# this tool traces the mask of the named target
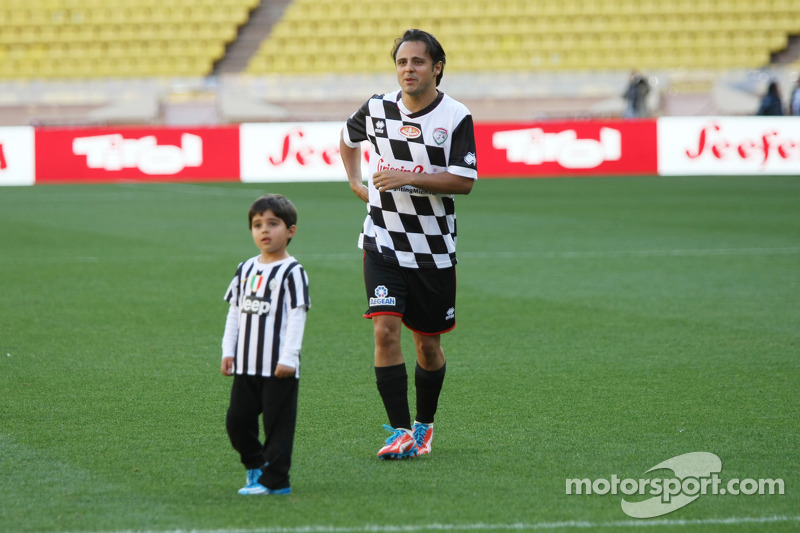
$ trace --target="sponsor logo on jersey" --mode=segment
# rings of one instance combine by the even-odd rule
[[[375,298],[370,298],[369,303],[370,307],[377,306],[392,306],[396,305],[396,298],[388,296],[389,292],[387,288],[382,285],[376,287],[375,292]]]
[[[448,136],[448,131],[443,128],[436,128],[433,133],[433,139],[437,145],[441,145],[447,140]]]
[[[422,173],[424,171],[424,167],[421,165],[417,165],[413,168],[407,167],[401,164],[399,167],[393,166],[388,162],[382,158],[377,162],[377,171],[392,170],[396,170],[406,172]]]
[[[414,139],[419,138],[422,134],[421,130],[418,127],[410,125],[405,125],[399,129],[399,133],[403,136],[410,139]]]
[[[250,295],[246,295],[243,300],[241,310],[242,313],[258,315],[268,315],[271,308],[270,301]]]
[[[476,156],[474,153],[470,152],[464,157],[464,161],[466,164],[471,166],[476,164]]]
[[[385,134],[384,133],[385,127],[385,122],[382,120],[378,120],[380,121],[375,122],[374,127],[376,134],[381,135]]]
[[[411,194],[420,195],[429,195],[434,194],[429,191],[416,187],[405,185],[398,190]]]

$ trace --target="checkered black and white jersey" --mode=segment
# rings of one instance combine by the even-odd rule
[[[408,186],[380,194],[370,179],[377,171],[390,169],[433,174],[447,172],[471,179],[477,179],[476,151],[472,116],[464,105],[441,92],[436,100],[424,110],[413,114],[404,105],[401,98],[401,90],[383,95],[375,95],[349,118],[343,131],[344,142],[352,148],[357,148],[362,141],[369,141],[373,150],[369,163],[369,198],[368,213],[359,238],[359,248],[380,252],[386,260],[407,268],[448,268],[456,265],[456,215],[453,195],[436,194]]]

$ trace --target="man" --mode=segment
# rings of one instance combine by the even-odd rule
[[[800,116],[800,78],[797,79],[797,85],[793,91],[790,98],[790,114],[796,116]]]
[[[400,459],[430,453],[433,434],[433,424],[446,369],[439,336],[455,327],[456,259],[456,221],[453,194],[469,194],[477,177],[475,140],[471,114],[466,107],[438,90],[446,61],[444,50],[433,35],[412,28],[396,41],[392,52],[400,89],[384,95],[374,95],[348,119],[341,136],[340,150],[351,188],[368,206],[368,213],[359,238],[359,247],[364,250],[364,277],[369,307],[364,316],[373,320],[375,347],[375,370],[377,386],[391,425],[383,426],[392,433],[377,455],[382,459]],[[408,398],[408,379],[400,342],[402,323],[413,332],[416,353],[415,380],[417,414],[412,426]],[[361,141],[369,141],[373,151],[370,158],[370,177],[364,185],[361,173]]]
[[[780,90],[777,81],[772,80],[768,85],[766,93],[763,96],[758,109],[755,115],[762,116],[784,116],[783,104],[781,99]]]
[[[646,99],[650,90],[650,86],[644,77],[638,71],[632,70],[630,77],[629,84],[623,96],[626,100],[625,118],[630,118],[645,117],[647,114],[647,108]]]

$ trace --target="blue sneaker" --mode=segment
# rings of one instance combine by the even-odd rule
[[[262,474],[262,468],[256,468],[254,469],[247,469],[246,474],[246,484],[241,490],[248,489],[258,484],[258,480]]]
[[[284,488],[280,489],[271,490],[257,482],[254,485],[245,487],[239,490],[238,493],[242,495],[287,495],[291,494],[291,488],[289,487]]]

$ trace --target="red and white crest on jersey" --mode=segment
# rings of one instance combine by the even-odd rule
[[[399,133],[405,137],[410,139],[414,139],[420,137],[421,133],[420,129],[418,127],[410,125],[406,125],[399,129]]]

